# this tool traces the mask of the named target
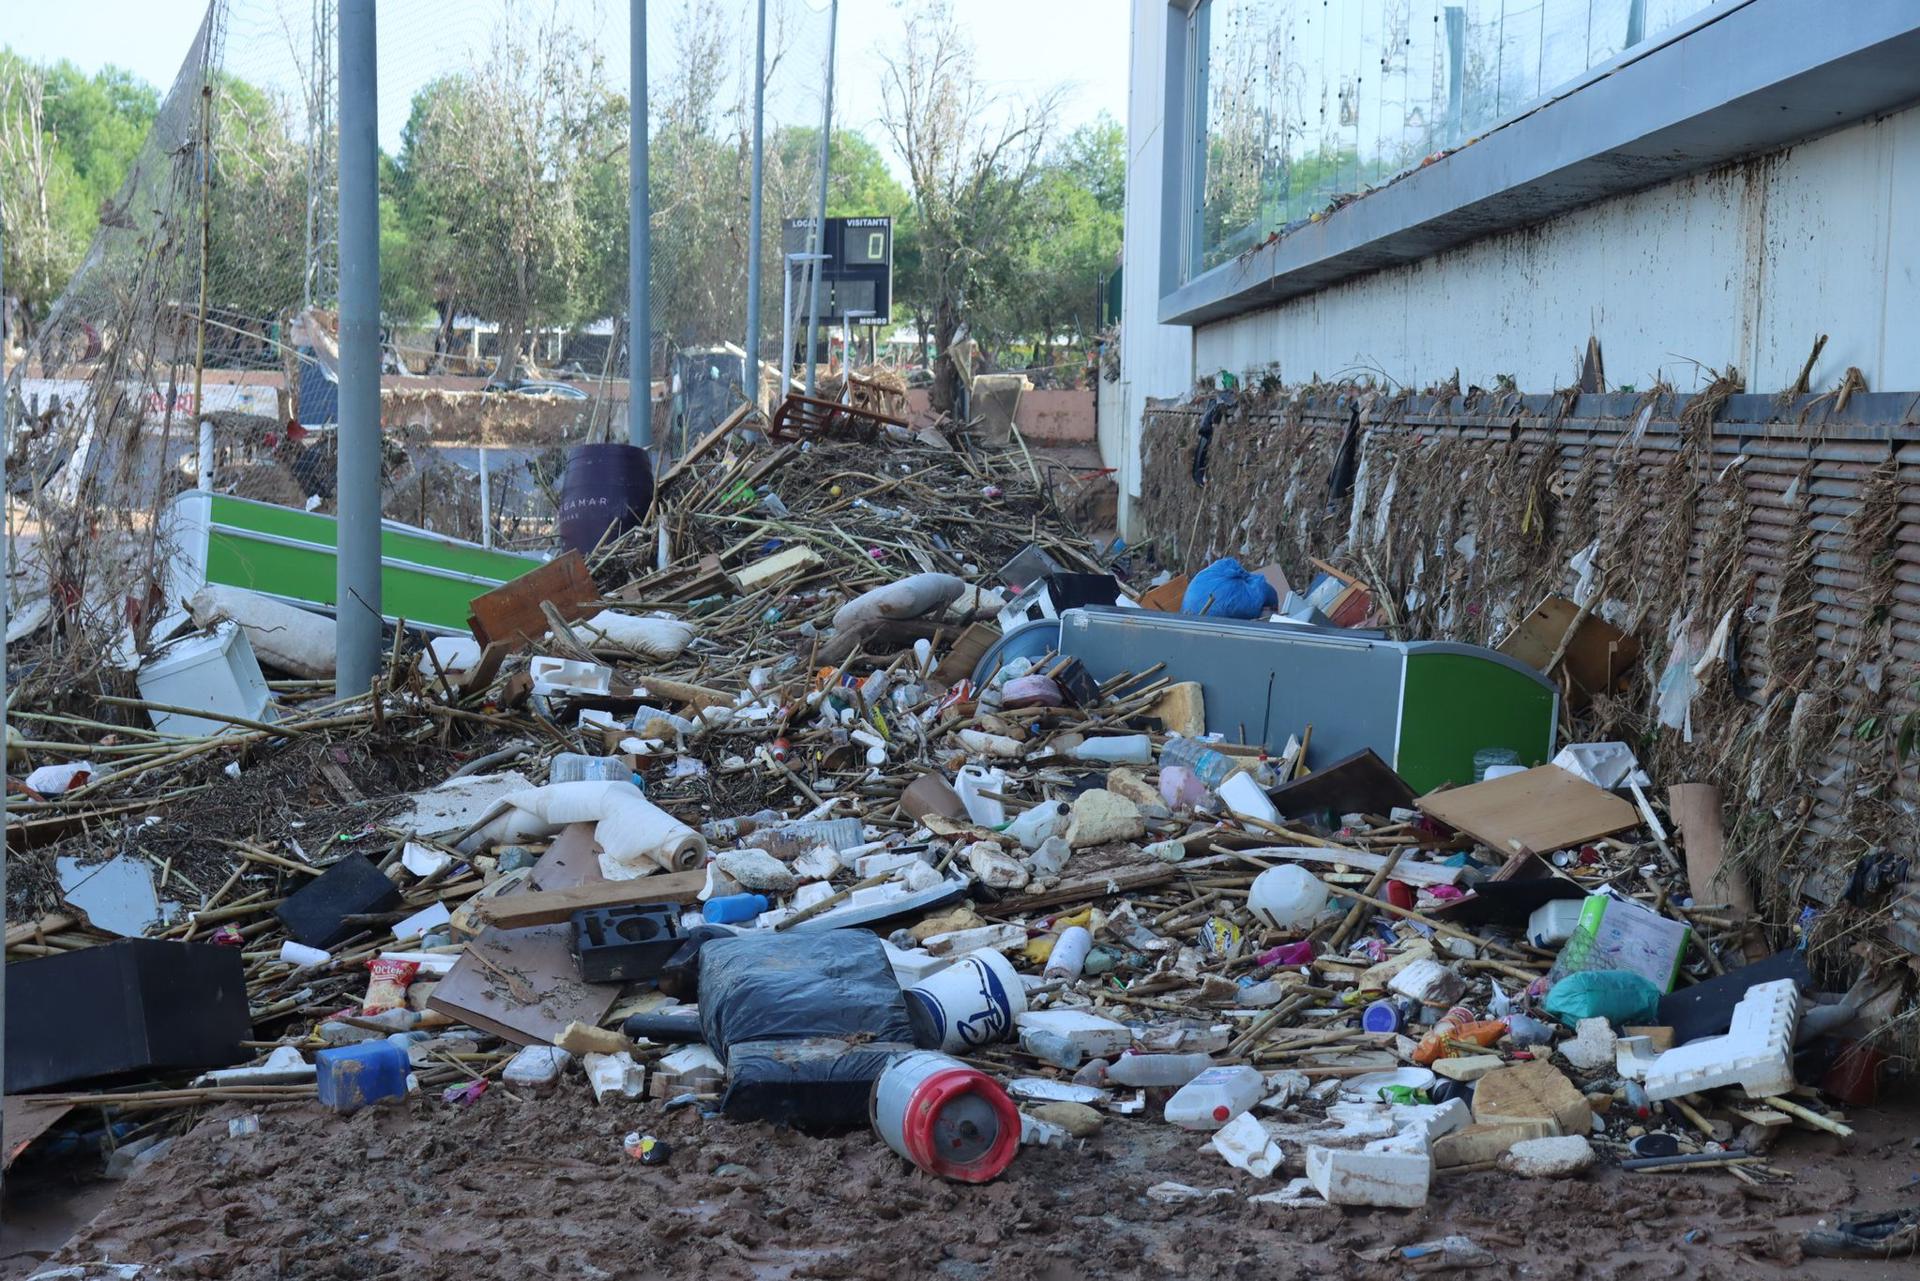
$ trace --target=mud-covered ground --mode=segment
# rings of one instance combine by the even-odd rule
[[[1244,1195],[1281,1186],[1231,1170],[1194,1135],[1153,1120],[1115,1119],[1077,1151],[1025,1149],[1004,1178],[983,1188],[951,1185],[916,1172],[865,1130],[826,1139],[635,1103],[598,1107],[582,1100],[579,1083],[553,1098],[515,1101],[496,1090],[466,1111],[421,1098],[340,1119],[308,1103],[263,1108],[258,1135],[230,1139],[226,1122],[240,1107],[217,1110],[132,1180],[54,1256],[53,1263],[144,1262],[143,1281],[185,1278],[480,1281],[558,1278],[1023,1278],[1219,1276],[1381,1278],[1411,1275],[1403,1261],[1367,1262],[1359,1252],[1461,1232],[1491,1252],[1507,1276],[1602,1278],[1915,1278],[1920,1262],[1801,1260],[1797,1235],[1823,1216],[1920,1201],[1920,1105],[1856,1113],[1854,1140],[1793,1131],[1775,1148],[1773,1163],[1794,1173],[1791,1184],[1751,1188],[1726,1173],[1628,1174],[1611,1167],[1568,1182],[1523,1181],[1496,1171],[1443,1176],[1424,1211],[1289,1209],[1248,1204]],[[1235,1190],[1233,1196],[1166,1206],[1147,1199],[1146,1189],[1164,1180]],[[634,1128],[660,1135],[675,1148],[667,1165],[647,1167],[623,1154],[622,1138]],[[9,1275],[31,1275],[31,1259],[14,1257]]]

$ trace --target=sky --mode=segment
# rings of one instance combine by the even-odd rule
[[[958,21],[974,40],[980,73],[1007,95],[1031,95],[1062,84],[1069,86],[1059,122],[1063,133],[1104,113],[1126,119],[1129,6],[1127,0],[959,0]],[[438,74],[459,67],[483,47],[510,5],[519,15],[544,15],[553,7],[599,37],[597,42],[624,86],[627,51],[626,6],[619,0],[379,0],[382,146],[395,152],[411,93]],[[127,69],[165,90],[176,74],[205,10],[204,0],[95,0],[84,6],[1,0],[0,42],[35,60],[69,59],[89,73],[108,63]],[[880,56],[898,45],[912,0],[841,0],[836,95],[836,127],[856,127],[881,144]],[[291,50],[305,44],[312,0],[233,0],[227,64],[241,74],[297,93],[300,61]],[[787,74],[770,96],[769,120],[818,116],[817,69],[824,64],[826,0],[771,0],[788,6],[794,22]],[[677,0],[651,0],[650,61],[656,79],[672,49]],[[728,13],[739,13],[741,50],[750,51],[754,33],[747,0],[719,0]]]

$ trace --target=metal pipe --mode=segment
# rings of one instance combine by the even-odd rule
[[[816,255],[823,253],[830,160],[830,150],[835,54],[839,0],[832,0],[830,9],[829,36],[820,145],[819,170],[813,243],[809,250]],[[804,394],[810,398],[816,395],[816,362],[815,339],[819,325],[821,269],[817,260],[810,272],[808,324],[805,336],[807,351]]]
[[[629,368],[629,441],[634,445],[650,451],[654,445],[651,394],[650,221],[647,44],[646,0],[630,0],[630,85]]]
[[[381,657],[381,466],[377,140],[377,44],[374,0],[342,0],[339,11],[339,311],[340,315],[336,636],[336,687],[341,697],[356,695],[372,688]]]
[[[746,339],[744,349],[743,387],[750,402],[759,405],[760,373],[761,276],[762,259],[766,0],[757,1],[753,134],[752,141]]]

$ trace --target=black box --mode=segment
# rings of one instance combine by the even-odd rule
[[[341,859],[312,882],[288,897],[275,912],[296,942],[326,950],[366,927],[342,923],[343,916],[386,912],[400,905],[400,889],[373,863],[363,855],[353,854]]]
[[[588,982],[632,981],[655,978],[685,940],[679,926],[679,906],[671,904],[648,904],[632,906],[586,909],[574,913],[572,949],[583,979]]]
[[[252,1036],[244,967],[240,948],[147,939],[131,939],[7,965],[5,1091],[12,1093],[155,1070],[212,1068],[244,1062],[251,1054],[239,1044]]]

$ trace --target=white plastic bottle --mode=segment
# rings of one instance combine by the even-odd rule
[[[1153,759],[1152,741],[1147,734],[1094,737],[1066,750],[1065,755],[1074,760],[1110,764],[1150,764]]]
[[[1214,1066],[1211,1057],[1203,1053],[1155,1053],[1141,1054],[1127,1053],[1112,1061],[1106,1071],[1109,1082],[1126,1087],[1174,1087],[1183,1086]]]
[[[1247,1066],[1220,1066],[1204,1071],[1182,1086],[1168,1101],[1165,1111],[1166,1120],[1191,1130],[1216,1130],[1250,1109],[1265,1095],[1264,1077],[1258,1070]]]
[[[1009,823],[1004,830],[1016,839],[1029,851],[1037,850],[1050,837],[1064,835],[1071,821],[1071,806],[1059,801],[1045,801],[1027,809]]]
[[[1273,928],[1284,930],[1307,930],[1328,905],[1331,896],[1327,886],[1311,873],[1296,865],[1287,864],[1268,869],[1255,878],[1249,890],[1248,907],[1252,914]]]

